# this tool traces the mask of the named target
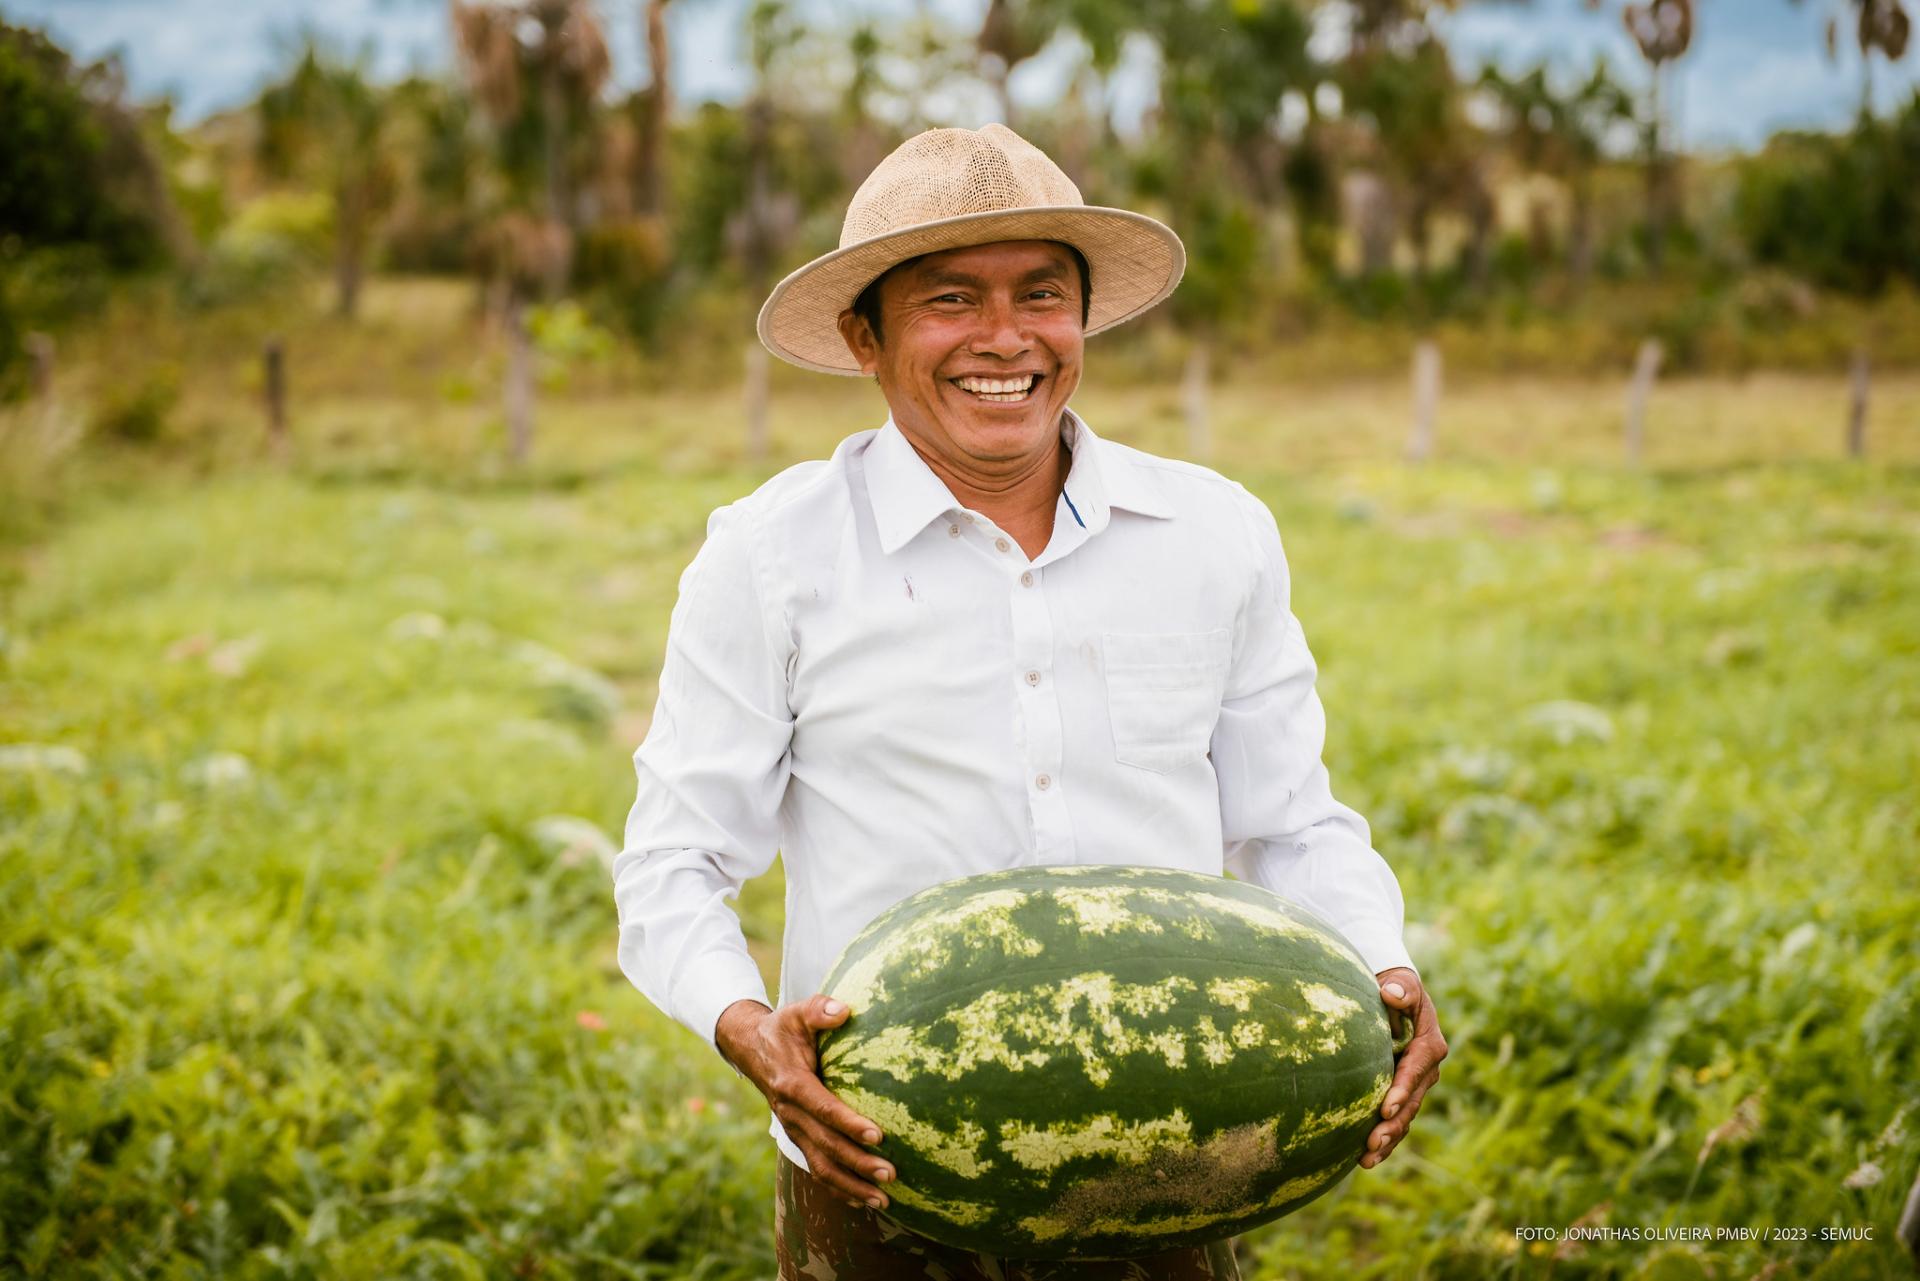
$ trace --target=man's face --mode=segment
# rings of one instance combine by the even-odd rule
[[[995,469],[1047,449],[1080,376],[1084,342],[1078,270],[1068,249],[1051,241],[1007,241],[937,252],[892,272],[880,284],[882,342],[875,342],[868,325],[849,310],[840,316],[840,328],[863,371],[873,373],[900,427],[959,470]],[[1016,389],[998,393],[985,390],[979,380]]]

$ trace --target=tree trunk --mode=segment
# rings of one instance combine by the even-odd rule
[[[1869,353],[1864,344],[1855,349],[1852,357],[1850,376],[1850,403],[1846,442],[1848,457],[1860,460],[1865,454],[1865,439],[1869,404],[1870,382]]]
[[[509,294],[506,318],[508,356],[504,392],[504,410],[509,438],[509,453],[512,463],[523,464],[529,456],[533,426],[533,354],[525,314],[525,304],[517,288]]]
[[[570,233],[576,229],[576,214],[568,197],[566,178],[565,129],[566,101],[553,48],[559,41],[558,27],[548,26],[541,73],[542,113],[542,151],[546,212],[549,222],[566,227]],[[554,255],[547,265],[543,283],[545,296],[549,299],[559,297],[570,276],[572,238],[569,234],[567,251]]]
[[[285,456],[288,441],[287,428],[285,362],[284,341],[277,335],[266,340],[263,353],[264,373],[264,391],[269,447],[276,456]]]
[[[1188,451],[1190,460],[1204,462],[1211,452],[1208,388],[1210,369],[1210,341],[1204,337],[1195,337],[1189,345],[1181,386],[1181,396],[1188,433]]]
[[[651,83],[645,95],[643,115],[640,124],[636,212],[643,215],[663,215],[667,212],[668,198],[664,160],[671,114],[670,57],[666,25],[667,0],[646,0],[644,18]]]
[[[1649,127],[1649,158],[1646,195],[1647,250],[1649,267],[1655,275],[1663,270],[1665,230],[1664,225],[1664,172],[1661,88],[1663,63],[1653,63],[1652,68],[1652,120]]]
[[[1416,344],[1412,363],[1413,417],[1406,453],[1407,461],[1417,463],[1427,461],[1433,454],[1434,427],[1441,390],[1442,364],[1440,349],[1432,339],[1424,339]]]
[[[768,449],[768,421],[770,354],[764,345],[756,338],[747,342],[744,397],[747,426],[747,455],[750,460],[757,462],[766,456]]]
[[[1641,460],[1643,448],[1645,410],[1652,385],[1657,375],[1663,356],[1663,350],[1659,341],[1651,338],[1644,341],[1639,350],[1628,392],[1625,419],[1625,450],[1626,460],[1630,466],[1637,466]]]

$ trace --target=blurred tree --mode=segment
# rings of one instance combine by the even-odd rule
[[[671,86],[671,50],[665,21],[669,0],[643,0],[643,24],[650,83],[634,100],[640,108],[634,211],[644,216],[666,216],[669,197],[665,158],[672,109]]]
[[[1668,222],[1677,215],[1677,182],[1669,141],[1677,109],[1674,105],[1673,64],[1690,49],[1695,15],[1692,0],[1650,0],[1623,5],[1622,20],[1650,69],[1649,108],[1645,124],[1647,148],[1646,222],[1648,262],[1656,273],[1663,268]]]
[[[104,272],[151,266],[191,246],[173,202],[164,168],[148,141],[140,119],[125,104],[125,79],[117,57],[81,66],[41,32],[0,23],[0,191],[0,397],[16,396],[27,384],[23,344],[28,328],[53,323],[98,304],[104,294]],[[155,112],[155,130],[165,134],[166,111]]]
[[[260,123],[259,158],[269,175],[303,181],[325,191],[331,203],[337,314],[351,318],[355,314],[370,245],[378,219],[390,208],[396,187],[396,173],[391,152],[385,95],[369,83],[365,51],[351,62],[324,48],[311,32],[303,40],[291,70],[263,91],[256,105]]]
[[[755,81],[746,107],[745,145],[747,178],[744,206],[738,215],[732,235],[754,316],[771,287],[773,266],[798,222],[798,204],[790,193],[779,190],[775,183],[773,65],[802,33],[783,0],[756,0],[748,14],[749,46]],[[758,460],[767,448],[768,353],[756,337],[748,338],[745,401],[747,424],[747,454]]]
[[[1842,11],[1829,16],[1825,30],[1825,45],[1829,60],[1837,59],[1840,21],[1846,11],[1851,10],[1856,41],[1861,57],[1861,114],[1872,114],[1873,54],[1878,50],[1890,63],[1900,60],[1907,49],[1911,32],[1911,20],[1901,0],[1835,0]],[[1797,6],[1803,0],[1792,0]]]
[[[1566,185],[1569,203],[1567,268],[1576,285],[1584,284],[1590,271],[1592,243],[1592,174],[1602,156],[1605,138],[1614,126],[1634,120],[1631,95],[1613,79],[1604,59],[1600,59],[1589,76],[1569,91],[1556,90],[1543,66],[1517,77],[1508,77],[1492,64],[1484,68],[1478,84],[1500,108],[1502,133],[1516,161],[1531,171],[1547,175]]]
[[[1864,294],[1875,293],[1897,278],[1920,287],[1920,93],[1889,122],[1862,115],[1848,134],[1788,133],[1775,136],[1761,152],[1742,161],[1735,210],[1742,237],[1755,260],[1785,268],[1827,286]]]
[[[1494,209],[1483,169],[1484,143],[1466,117],[1464,94],[1445,48],[1426,18],[1433,6],[1416,0],[1367,0],[1356,5],[1348,52],[1337,70],[1344,110],[1365,120],[1380,159],[1398,190],[1417,274],[1423,281],[1431,270],[1433,219],[1444,210],[1457,210],[1468,223],[1467,268],[1475,284],[1485,283]]]
[[[569,276],[572,239],[581,224],[575,170],[584,167],[595,120],[593,109],[611,67],[602,29],[588,0],[451,0],[451,15],[462,64],[478,101],[499,132],[502,168],[514,189],[514,206],[529,204],[537,184],[543,216],[566,232],[564,253],[543,256],[551,272],[541,284],[548,297],[559,294]]]
[[[982,75],[993,89],[999,104],[1002,122],[1019,131],[1008,85],[1017,65],[1039,54],[1064,28],[1077,32],[1090,48],[1093,66],[1109,72],[1118,61],[1120,42],[1131,23],[1128,6],[1116,6],[1108,0],[989,0],[975,43]]]
[[[1188,345],[1183,396],[1191,454],[1198,459],[1209,452],[1210,428],[1206,398],[1216,342],[1247,322],[1272,295],[1274,282],[1262,276],[1265,221],[1261,214],[1284,201],[1283,158],[1273,124],[1285,95],[1310,83],[1311,68],[1306,49],[1309,26],[1305,13],[1288,0],[1142,0],[1134,15],[1160,50],[1159,102],[1155,114],[1158,147],[1139,177],[1147,193],[1163,199],[1189,251],[1186,274],[1172,301],[1171,314]]]
[[[180,230],[161,167],[143,136],[139,118],[127,106],[124,74],[117,57],[82,66],[39,31],[0,23],[0,172],[0,228],[24,250],[55,246],[88,246],[116,269],[154,264],[180,245]]]

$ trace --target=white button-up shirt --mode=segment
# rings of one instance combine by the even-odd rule
[[[710,517],[706,542],[680,581],[651,729],[634,756],[639,786],[614,868],[622,970],[658,1006],[712,1044],[719,1014],[735,1001],[767,995],[728,899],[783,855],[787,883],[780,1003],[813,995],[842,948],[880,911],[927,886],[970,874],[1040,864],[1124,863],[1232,873],[1307,906],[1339,928],[1375,972],[1405,965],[1402,894],[1360,814],[1334,799],[1321,757],[1325,725],[1313,658],[1289,605],[1289,576],[1274,516],[1242,486],[1210,470],[1099,439],[1069,410],[1061,434],[1072,456],[1047,547],[1033,559],[986,515],[963,508],[893,423],[846,438],[828,460],[797,464]],[[790,1161],[806,1162],[775,1120],[770,1129]]]

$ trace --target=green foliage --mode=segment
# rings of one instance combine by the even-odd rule
[[[0,228],[27,248],[74,244],[93,246],[115,269],[145,265],[163,257],[168,210],[156,166],[133,119],[120,104],[119,68],[109,62],[80,67],[40,32],[0,23],[0,116],[7,124],[0,132]]]
[[[1828,286],[1858,292],[1876,292],[1896,277],[1920,285],[1920,93],[1890,122],[1862,116],[1852,131],[1844,135],[1790,134],[1781,136],[1743,165],[1736,213],[1745,243],[1757,261],[1782,266]]]

